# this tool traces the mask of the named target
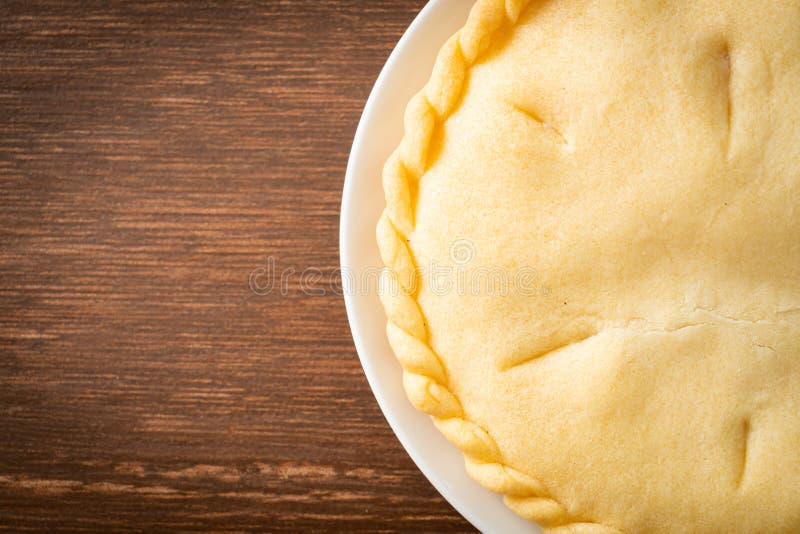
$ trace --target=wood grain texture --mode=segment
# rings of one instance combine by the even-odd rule
[[[56,531],[207,530],[244,531],[470,531],[468,524],[440,497],[411,462],[385,422],[366,383],[351,340],[340,295],[306,296],[297,274],[288,279],[286,295],[252,292],[248,278],[273,257],[278,269],[319,267],[325,284],[338,266],[338,213],[347,155],[364,101],[387,55],[424,0],[92,2],[3,0],[0,11],[0,529]]]

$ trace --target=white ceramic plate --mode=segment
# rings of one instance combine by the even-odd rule
[[[406,398],[401,381],[401,369],[389,347],[385,332],[386,319],[378,297],[374,274],[382,266],[375,238],[375,228],[384,204],[380,173],[384,163],[401,138],[403,112],[407,101],[427,82],[438,50],[453,33],[463,26],[473,2],[466,0],[431,0],[415,19],[398,43],[378,77],[364,109],[353,143],[346,173],[340,223],[340,249],[346,308],[356,348],[370,386],[389,424],[417,466],[451,505],[483,533],[537,532],[536,527],[507,509],[499,496],[483,488],[467,475],[461,453],[437,431],[428,417],[414,409]]]

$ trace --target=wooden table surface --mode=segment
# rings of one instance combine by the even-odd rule
[[[287,277],[284,291],[261,292],[270,260],[280,269],[320,268],[327,284],[338,266],[338,216],[346,159],[363,104],[382,64],[425,0],[312,0],[128,2],[3,0],[0,4],[0,528],[12,530],[125,531],[181,530],[270,531],[470,531],[470,527],[440,496],[411,462],[381,415],[357,360],[340,295],[304,295],[298,275]]]

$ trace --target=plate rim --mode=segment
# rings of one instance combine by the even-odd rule
[[[536,525],[516,515],[503,504],[500,496],[484,488],[467,476],[463,461],[463,453],[444,439],[427,416],[416,411],[403,395],[408,407],[427,421],[427,425],[444,444],[446,456],[456,455],[463,475],[470,481],[457,481],[468,488],[458,487],[437,468],[432,454],[417,447],[409,429],[405,425],[398,414],[399,409],[385,393],[372,360],[373,348],[367,346],[358,311],[358,298],[378,298],[376,294],[361,294],[344,273],[354,272],[355,245],[352,241],[356,188],[359,182],[356,167],[362,156],[371,120],[378,110],[379,100],[392,74],[404,60],[409,61],[404,56],[411,44],[426,25],[430,26],[432,19],[454,12],[454,8],[463,9],[463,15],[453,31],[440,30],[440,43],[431,50],[430,65],[425,74],[426,80],[441,45],[466,22],[466,16],[473,3],[462,0],[429,0],[404,32],[383,66],[370,92],[358,123],[349,155],[343,188],[339,227],[339,246],[342,289],[349,326],[364,374],[383,415],[397,438],[416,466],[449,504],[481,532],[537,532]],[[400,382],[401,371],[392,352],[388,354],[397,366],[397,381]],[[486,501],[478,510],[474,505],[475,497]],[[375,217],[371,232],[373,236],[378,217]],[[405,101],[397,112],[402,117]],[[377,255],[377,243],[373,237],[373,246]],[[402,135],[402,130],[397,132],[397,143]],[[472,498],[465,498],[464,492],[470,493]],[[411,90],[418,91],[421,85]],[[385,318],[380,324],[385,325]]]

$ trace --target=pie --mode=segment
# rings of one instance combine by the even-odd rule
[[[502,494],[511,510],[553,532],[800,532],[800,68],[800,0],[747,2],[734,0],[655,2],[478,0],[466,24],[440,51],[429,81],[406,107],[404,139],[386,163],[382,176],[387,203],[376,232],[385,268],[380,293],[388,317],[387,336],[401,366],[406,394],[465,455],[467,472],[486,487]]]

